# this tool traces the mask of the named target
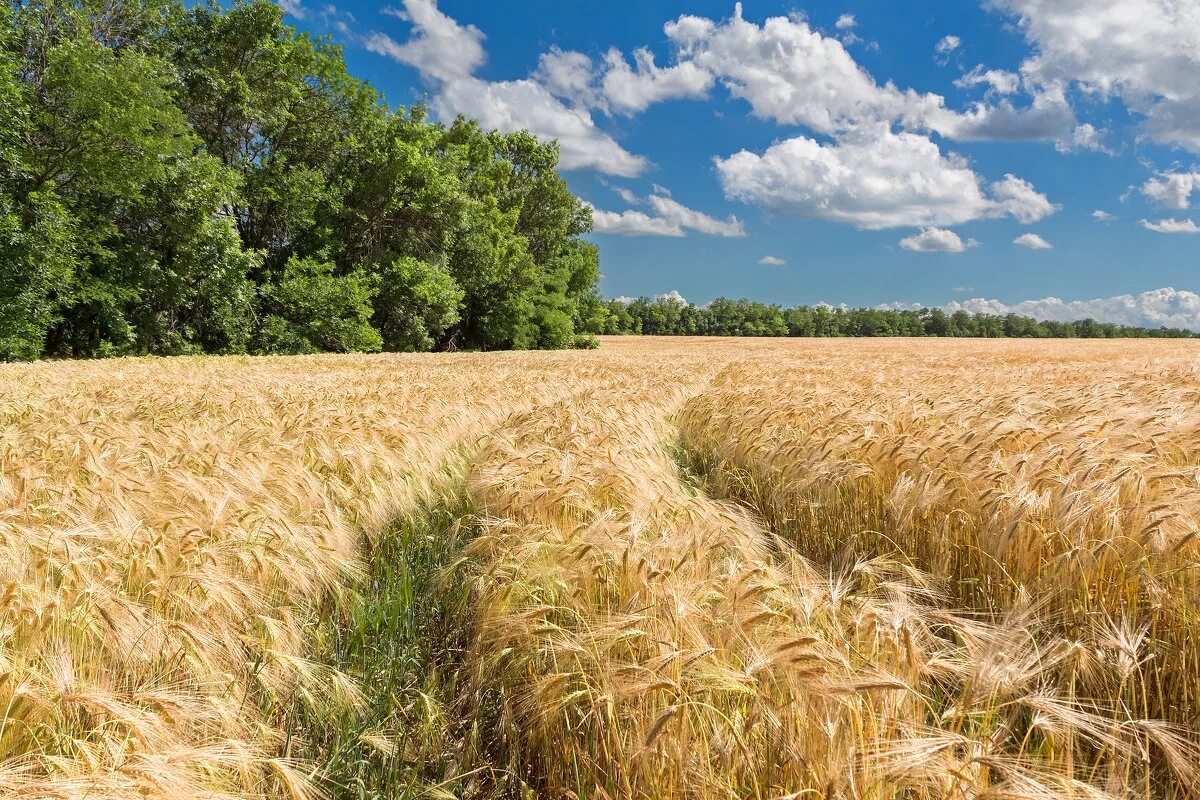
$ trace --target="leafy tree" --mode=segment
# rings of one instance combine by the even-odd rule
[[[377,277],[360,271],[338,277],[331,262],[309,258],[291,257],[277,282],[262,289],[264,308],[267,314],[258,337],[257,352],[299,354],[325,351],[340,352],[378,352],[382,347],[382,337],[370,323],[372,300],[377,290]]]
[[[428,351],[458,319],[458,309],[464,297],[464,292],[444,270],[413,257],[401,257],[381,269],[381,288],[374,301],[374,321],[380,333],[383,349],[390,351]]]

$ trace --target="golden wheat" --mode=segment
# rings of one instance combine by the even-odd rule
[[[357,593],[373,542],[391,522],[450,495],[466,497],[478,533],[452,565],[467,576],[466,650],[445,667],[461,674],[439,737],[473,731],[455,771],[512,777],[537,794],[606,798],[1188,797],[1195,787],[1198,642],[1197,537],[1200,494],[1200,370],[1187,343],[832,342],[612,339],[597,353],[141,360],[0,368],[0,796],[23,797],[306,797],[331,790],[292,721],[297,704],[330,718],[355,707],[365,686],[316,657],[316,633],[342,598]],[[378,752],[396,754],[421,730],[364,736]],[[464,790],[480,796],[512,790],[481,777]]]

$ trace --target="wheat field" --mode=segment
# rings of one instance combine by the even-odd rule
[[[0,366],[0,798],[509,798],[999,799],[1200,797],[1200,351],[1188,342],[612,339],[595,352],[163,359]]]

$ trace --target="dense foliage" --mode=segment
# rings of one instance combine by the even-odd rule
[[[555,348],[574,344],[581,302],[593,296],[599,268],[595,248],[578,237],[591,229],[590,210],[574,197],[556,171],[558,147],[525,134],[488,133],[464,119],[447,126],[429,123],[422,108],[391,110],[372,87],[347,75],[340,48],[284,26],[278,6],[264,0],[188,8],[178,0],[9,0],[0,6],[0,286],[0,359],[149,353],[425,350],[433,348]]]
[[[819,305],[788,308],[751,301],[720,298],[704,306],[692,305],[670,295],[657,298],[639,298],[630,302],[615,300],[604,302],[588,299],[583,308],[583,329],[595,334],[620,334],[731,336],[857,337],[1091,338],[1189,338],[1197,335],[1186,329],[1168,328],[1140,328],[1086,319],[1072,322],[1039,321],[1019,314],[996,315],[958,311],[948,314],[941,309],[900,310],[869,308],[847,309]]]

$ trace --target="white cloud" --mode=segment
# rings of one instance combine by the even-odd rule
[[[1179,220],[1172,218],[1152,222],[1143,218],[1140,223],[1143,227],[1149,230],[1160,233],[1189,234],[1195,234],[1200,233],[1200,227],[1192,219],[1185,219]]]
[[[956,286],[958,287],[953,287],[952,291],[959,293],[966,293],[975,291],[974,287],[970,287]]]
[[[1107,130],[1095,128],[1091,123],[1083,123],[1076,126],[1069,140],[1061,140],[1056,143],[1056,148],[1061,152],[1069,152],[1079,150],[1089,150],[1113,155],[1114,151],[1107,147],[1104,143],[1104,139],[1107,134]]]
[[[1108,222],[1117,219],[1114,215],[1102,210],[1094,210],[1091,216],[1097,220],[1103,222]]]
[[[1032,184],[1011,174],[1007,174],[1003,180],[993,183],[991,189],[999,207],[1006,213],[1010,214],[1021,223],[1030,224],[1041,220],[1055,213],[1059,208],[1034,188]]]
[[[688,301],[676,289],[656,296],[653,298],[658,301],[667,301],[675,303],[681,306],[688,305]]]
[[[857,21],[855,15],[847,13],[839,16],[834,26],[839,30],[847,30],[852,29],[857,25]]]
[[[1054,247],[1039,235],[1031,232],[1027,232],[1017,237],[1013,240],[1013,244],[1019,246],[1034,250],[1048,250]]]
[[[631,177],[641,174],[648,167],[648,160],[625,150],[613,137],[598,128],[586,107],[570,107],[559,98],[566,97],[577,103],[588,101],[590,59],[579,53],[553,50],[543,56],[532,79],[489,82],[471,76],[486,57],[482,44],[485,35],[472,25],[464,26],[439,11],[435,0],[403,0],[403,10],[385,8],[383,12],[412,23],[410,39],[402,45],[383,33],[373,33],[363,38],[364,45],[371,50],[417,68],[425,79],[439,86],[430,106],[443,121],[462,115],[477,119],[484,128],[510,132],[526,130],[543,139],[558,139],[561,153],[560,166],[565,169],[591,168],[612,175]]]
[[[922,120],[943,104],[938,95],[921,95],[911,90],[903,92],[890,84],[879,86],[871,75],[859,66],[836,38],[824,36],[798,17],[771,17],[760,26],[742,19],[740,3],[733,18],[719,23],[705,18],[684,15],[663,28],[677,49],[679,58],[719,77],[732,95],[749,102],[753,115],[786,124],[800,124],[820,133],[831,134],[864,122],[905,119]]]
[[[620,213],[605,211],[593,208],[594,230],[598,232],[632,236],[648,235],[680,237],[688,230],[721,237],[740,238],[746,235],[743,223],[734,216],[721,220],[687,207],[669,197],[656,194],[644,200],[628,190],[615,188],[623,199],[631,204],[648,204],[654,212],[653,216],[640,211],[628,210]]]
[[[979,246],[979,241],[971,239],[964,243],[955,231],[933,227],[922,228],[918,233],[901,240],[899,244],[904,249],[915,252],[928,253],[960,253],[969,248]]]
[[[689,208],[670,198],[652,194],[647,201],[659,217],[684,228],[702,233],[724,237],[739,238],[746,235],[742,222],[732,215],[726,220],[720,220]]]
[[[963,159],[953,154],[944,156],[930,138],[910,133],[895,133],[884,126],[845,134],[837,143],[823,144],[803,136],[776,143],[760,155],[745,150],[715,162],[726,197],[760,206],[767,211],[805,219],[820,219],[851,224],[863,229],[882,229],[900,227],[943,227],[1010,213],[1023,222],[1037,221],[1057,208],[1028,183],[1010,175],[990,187],[994,197],[986,196],[980,179]]]
[[[278,6],[287,14],[298,19],[305,19],[306,11],[298,0],[277,0]]]
[[[1063,92],[1055,87],[1040,87],[1034,93],[1028,106],[1018,107],[1007,97],[993,105],[974,103],[965,112],[955,112],[941,107],[928,112],[927,119],[929,127],[945,136],[966,141],[996,140],[1007,141],[1045,141],[1070,142],[1077,126],[1076,117]]]
[[[1142,187],[1141,191],[1146,196],[1164,206],[1177,209],[1188,209],[1191,193],[1200,193],[1200,170],[1188,173],[1173,172],[1160,174],[1158,177],[1149,179]]]
[[[566,106],[545,87],[533,80],[490,82],[469,78],[447,83],[431,104],[441,119],[451,119],[460,114],[477,119],[484,128],[512,132],[527,130],[541,138],[559,140],[561,151],[560,165],[565,169],[592,168],[604,173],[624,177],[636,177],[649,166],[644,157],[629,153],[610,136],[597,128],[588,110]]]
[[[653,236],[682,237],[686,234],[679,225],[664,219],[652,217],[640,211],[628,210],[618,213],[593,208],[593,224],[595,232],[626,236]]]
[[[364,41],[367,49],[417,68],[426,78],[438,81],[450,81],[468,77],[485,61],[486,55],[482,43],[485,35],[473,25],[462,26],[438,9],[436,0],[403,0],[404,9],[384,8],[382,12],[412,23],[411,37],[405,44],[398,44],[387,35],[379,33],[372,34]]]
[[[757,262],[762,265],[773,266],[782,266],[787,264],[786,260],[774,256],[766,255]]]
[[[607,67],[602,84],[602,90],[605,98],[614,110],[628,114],[641,112],[654,103],[677,98],[704,98],[714,82],[713,74],[693,63],[686,61],[670,67],[657,67],[653,53],[645,48],[638,48],[633,54],[636,69],[632,69],[619,50],[610,48],[604,59]]]
[[[639,204],[642,200],[635,193],[625,187],[613,186],[611,189],[627,203],[631,205]]]
[[[1011,94],[1017,91],[1020,79],[1017,74],[1003,70],[993,69],[984,69],[983,65],[977,65],[974,69],[953,82],[959,88],[968,88],[983,84],[989,86],[991,90],[1004,94]]]
[[[945,35],[935,46],[935,53],[941,56],[947,55],[958,49],[961,45],[961,38],[955,35]]]
[[[679,63],[689,62],[718,77],[732,95],[749,103],[754,116],[790,125],[802,125],[820,134],[835,135],[854,128],[888,122],[918,131],[933,130],[949,138],[1069,141],[1076,126],[1075,116],[1061,92],[1042,86],[1025,109],[1006,101],[995,107],[976,102],[965,114],[947,109],[942,95],[899,89],[890,82],[881,85],[847,52],[844,42],[816,31],[800,16],[769,18],[759,25],[743,19],[739,3],[732,19],[719,22],[685,14],[663,28],[675,46]],[[958,46],[957,36],[943,40]]]
[[[555,96],[572,102],[587,106],[595,105],[598,98],[598,91],[594,84],[595,73],[592,59],[585,54],[575,51],[565,51],[553,46],[550,51],[540,56],[538,66],[532,77],[544,86]]]
[[[657,183],[652,183],[652,189],[655,194],[662,195],[667,197],[671,197],[672,195],[671,191],[667,188]]]
[[[1046,85],[1072,83],[1101,98],[1120,97],[1129,109],[1143,116],[1142,130],[1156,141],[1178,145],[1200,153],[1200,81],[1195,80],[1200,56],[1200,5],[1190,0],[991,0],[991,4],[1017,17],[1019,27],[1037,51],[1022,64],[1021,71],[1027,80]]]
[[[1066,301],[1052,297],[1007,305],[997,300],[973,299],[961,302],[953,301],[943,308],[950,312],[962,310],[972,313],[1006,314],[1014,313],[1039,319],[1068,322],[1088,318],[1125,325],[1154,328],[1165,326],[1200,330],[1200,295],[1189,291],[1179,291],[1168,287],[1133,295],[1128,294],[1094,300]]]

